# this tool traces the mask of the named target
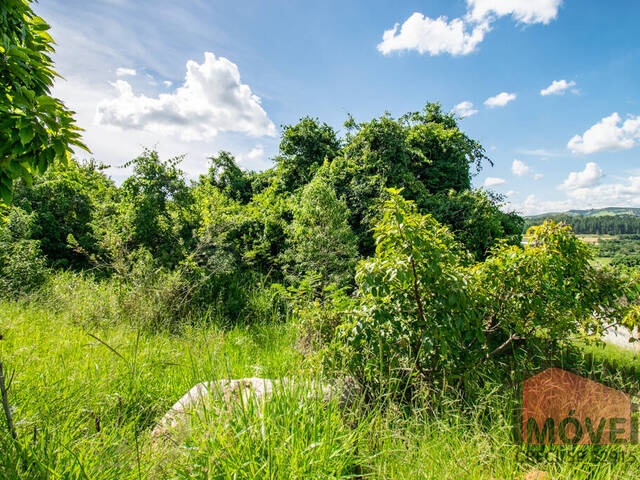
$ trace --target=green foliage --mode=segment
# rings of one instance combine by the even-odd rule
[[[250,199],[252,195],[252,189],[251,178],[238,167],[232,154],[222,150],[218,155],[210,158],[211,164],[208,174],[200,180],[203,182],[207,181],[228,196],[234,200],[243,203],[247,203]]]
[[[60,100],[51,97],[49,93],[56,75],[51,58],[54,43],[48,32],[50,27],[44,20],[33,13],[28,0],[5,0],[0,5],[0,64],[0,202],[11,203],[13,179],[22,178],[29,184],[36,172],[42,174],[56,160],[66,164],[70,147],[75,146],[87,150],[80,140],[79,128],[75,126],[71,111],[67,110]]]
[[[494,245],[505,239],[509,245],[520,245],[524,220],[514,212],[504,213],[501,209],[503,199],[499,196],[482,190],[457,192],[453,190],[423,197],[420,207],[422,211],[431,213],[440,223],[447,225],[477,260],[483,260]]]
[[[334,130],[328,125],[310,117],[303,117],[297,125],[284,126],[280,146],[280,155],[275,158],[278,174],[283,190],[287,192],[292,192],[308,183],[318,169],[326,159],[331,160],[339,153],[340,143]]]
[[[13,209],[8,218],[8,222],[0,227],[0,297],[12,298],[28,293],[32,291],[43,284],[48,273],[45,264],[45,260],[40,249],[39,241],[29,239],[30,232],[33,227],[33,215],[28,215],[20,209]]]
[[[630,255],[619,255],[614,257],[611,263],[612,266],[638,267],[640,266],[640,254],[634,254]]]
[[[356,277],[357,288],[355,298],[343,311],[346,320],[337,329],[336,339],[327,354],[337,358],[373,392],[403,392],[416,380],[431,382],[444,375],[451,382],[462,382],[477,375],[478,366],[507,352],[517,344],[526,351],[542,340],[556,344],[576,335],[596,335],[609,318],[622,318],[624,311],[617,301],[623,294],[623,285],[619,279],[590,267],[591,250],[566,227],[549,222],[530,231],[528,244],[524,247],[504,243],[494,248],[485,261],[474,263],[449,230],[429,215],[420,214],[413,202],[405,200],[397,190],[391,190],[380,220],[375,228],[376,254],[358,266]]]
[[[341,155],[334,160],[325,173],[339,196],[344,196],[351,214],[350,224],[358,237],[360,254],[371,255],[374,247],[370,233],[375,223],[375,213],[385,188],[403,188],[403,197],[416,201],[421,206],[429,195],[452,190],[458,192],[469,190],[472,172],[471,167],[479,170],[487,158],[482,147],[459,130],[456,120],[452,115],[443,113],[439,104],[428,103],[422,112],[409,113],[396,120],[388,114],[365,123],[357,124],[351,119],[346,125],[350,129]]]
[[[114,184],[101,172],[104,166],[91,162],[81,164],[72,159],[66,167],[57,165],[41,176],[35,179],[31,187],[20,181],[16,186],[14,204],[18,207],[33,215],[33,226],[27,238],[38,240],[49,263],[55,267],[70,267],[81,268],[91,265],[91,257],[101,256],[102,252],[97,225],[104,221],[106,213],[103,206],[112,201],[115,194]]]
[[[299,197],[294,197],[293,219],[288,228],[291,246],[285,256],[294,273],[298,278],[307,273],[316,273],[320,275],[322,286],[334,283],[340,287],[346,286],[351,282],[358,257],[356,239],[348,223],[348,210],[344,201],[338,198],[334,190],[322,177],[317,176],[305,186]]]
[[[610,271],[596,269],[591,264],[594,255],[588,245],[578,239],[568,226],[549,221],[528,230],[526,247],[501,245],[494,250],[485,262],[474,265],[471,269],[473,277],[475,308],[482,311],[485,330],[493,334],[488,338],[486,347],[491,351],[500,347],[504,342],[517,340],[525,343],[537,338],[557,343],[573,336],[588,337],[597,336],[607,321],[624,317],[625,309],[619,302],[624,293],[624,283]]]
[[[193,240],[192,235],[195,218],[192,211],[193,198],[184,178],[184,173],[177,167],[183,158],[177,157],[164,161],[160,159],[156,151],[147,150],[140,156],[124,165],[128,167],[133,165],[133,174],[123,182],[122,189],[122,229],[125,235],[125,243],[130,250],[142,247],[148,249],[156,260],[162,265],[174,265],[185,256],[185,251],[191,247]]]
[[[458,353],[452,351],[465,333],[473,330],[471,322],[478,314],[470,309],[470,300],[465,290],[466,278],[462,265],[471,261],[449,230],[437,222],[432,216],[419,214],[414,203],[403,199],[399,190],[390,190],[390,199],[385,202],[381,219],[375,228],[376,248],[375,256],[362,262],[357,269],[356,280],[357,288],[355,302],[344,312],[346,320],[338,327],[336,342],[330,352],[344,357],[348,370],[373,391],[402,391],[411,377],[417,374],[426,375],[441,367],[443,362],[452,362]]]
[[[636,255],[640,254],[640,235],[636,234],[630,234],[628,235],[619,235],[612,238],[599,238],[597,243],[598,251],[598,255],[602,257],[622,257]]]
[[[203,222],[198,233],[198,245],[195,253],[199,263],[211,271],[221,268],[225,271],[252,269],[266,274],[277,268],[277,259],[285,249],[286,227],[285,217],[289,216],[286,198],[278,194],[273,184],[253,197],[247,205],[243,205],[224,195],[219,189],[206,183],[199,186],[195,193],[198,213]]]

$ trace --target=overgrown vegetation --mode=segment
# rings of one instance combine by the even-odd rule
[[[23,0],[11,0],[0,6],[4,63],[0,63],[2,128],[0,154],[0,193],[5,201],[0,226],[0,359],[11,374],[8,396],[18,435],[0,428],[0,478],[409,478],[512,478],[536,467],[562,478],[640,478],[635,446],[586,451],[579,448],[526,449],[510,438],[518,383],[529,374],[549,365],[562,366],[629,392],[640,386],[636,355],[592,343],[612,323],[632,329],[638,326],[639,274],[632,264],[617,269],[594,267],[592,250],[565,224],[548,221],[530,229],[522,244],[523,218],[505,210],[500,195],[471,188],[471,177],[490,162],[482,146],[459,129],[457,119],[435,103],[395,119],[389,114],[359,123],[349,116],[343,136],[317,118],[305,117],[284,129],[273,167],[263,172],[243,171],[229,151],[212,156],[208,173],[190,181],[180,167],[181,157],[164,159],[151,149],[126,164],[133,172],[120,186],[107,177],[103,163],[67,159],[69,145],[82,146],[68,111],[47,96],[52,77],[48,29]],[[159,446],[148,439],[149,430],[178,397],[199,381],[253,376],[287,379],[264,407],[212,404],[205,418],[194,418],[192,430],[174,446]],[[307,394],[323,382],[345,375],[357,380],[362,394],[350,409]],[[602,463],[606,455],[617,463]]]

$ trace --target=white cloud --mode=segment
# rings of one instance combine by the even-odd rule
[[[537,23],[542,23],[547,24],[557,17],[558,10],[563,0],[467,0],[469,13],[469,17],[475,21],[481,21],[489,17],[494,16],[500,17],[502,16],[511,15],[516,21],[528,24]]]
[[[514,159],[511,170],[514,175],[519,176],[523,176],[531,173],[532,171],[530,167],[528,166],[523,162],[517,159]]]
[[[504,107],[506,104],[515,100],[517,96],[515,93],[502,92],[494,97],[490,97],[485,100],[484,103],[488,108]]]
[[[488,23],[479,24],[470,29],[461,18],[457,18],[449,21],[443,16],[433,19],[425,16],[415,11],[401,26],[397,22],[392,29],[386,30],[383,34],[383,40],[376,48],[386,56],[394,51],[415,50],[422,54],[438,55],[444,53],[448,53],[452,55],[465,55],[472,52],[483,39],[485,34],[489,29]]]
[[[120,67],[116,69],[116,76],[120,77],[127,76],[136,76],[137,74],[136,70],[134,69]]]
[[[211,139],[221,131],[233,131],[255,136],[276,136],[276,128],[262,107],[260,98],[253,94],[249,86],[240,82],[240,74],[236,64],[223,57],[216,58],[213,53],[205,52],[205,61],[201,65],[194,61],[188,61],[185,83],[170,94],[161,94],[156,98],[134,94],[131,86],[127,81],[119,80],[112,85],[118,90],[118,97],[103,100],[97,104],[95,120],[97,124],[114,126],[126,129],[136,129],[177,136],[186,141]]]
[[[532,215],[544,213],[561,212],[582,207],[575,201],[570,199],[556,200],[541,200],[534,194],[529,194],[522,203],[511,203],[511,207],[524,215]]]
[[[585,170],[578,172],[571,172],[567,178],[558,188],[562,190],[574,190],[580,188],[592,187],[597,184],[604,175],[602,170],[595,162],[590,162],[585,165]]]
[[[262,145],[257,145],[249,151],[249,152],[246,156],[247,159],[252,160],[258,160],[263,158],[264,154],[264,149]]]
[[[551,85],[546,88],[541,90],[540,93],[542,96],[555,95],[564,95],[568,89],[576,86],[576,82],[572,81],[567,82],[567,81],[563,79],[561,80],[554,80]],[[578,91],[573,90],[574,93]]]
[[[396,23],[393,28],[384,31],[382,41],[377,47],[382,54],[387,55],[395,51],[415,50],[422,54],[438,55],[445,53],[453,55],[465,55],[474,51],[491,29],[491,23],[498,17],[509,15],[519,22],[528,24],[535,23],[548,23],[555,18],[562,0],[467,0],[467,15],[449,21],[446,17],[430,18],[416,11],[402,24]]]
[[[504,184],[506,183],[506,180],[502,178],[494,177],[487,177],[484,182],[484,186],[487,187],[491,187]]]
[[[576,204],[589,205],[588,208],[593,208],[613,206],[640,206],[640,176],[630,176],[624,183],[604,184],[591,187],[584,187],[576,188],[567,192],[567,196],[578,203]]]
[[[533,177],[534,180],[537,181],[543,178],[544,176],[543,174],[539,173],[535,173]]]
[[[562,212],[572,209],[584,209],[610,207],[615,206],[640,207],[640,176],[630,176],[622,182],[616,183],[574,188],[566,191],[567,198],[556,200],[542,200],[532,193],[522,204],[512,204],[512,206],[526,215],[530,215],[551,212]]]
[[[623,122],[618,112],[604,118],[599,122],[588,129],[582,136],[576,134],[568,143],[568,148],[575,154],[589,154],[606,151],[611,151],[626,150],[634,147],[640,139],[640,116],[631,116]]]
[[[163,81],[163,83],[167,88],[171,87],[173,83],[172,82],[167,80],[168,81]]]
[[[542,157],[561,157],[566,156],[566,152],[562,152],[549,150],[545,149],[519,149],[518,152],[519,153],[526,155]]]
[[[452,110],[452,113],[456,114],[463,118],[471,116],[479,112],[474,107],[473,103],[469,101],[463,101],[455,106]]]
[[[487,99],[484,103],[487,107],[491,108],[502,107],[506,106],[508,103],[516,99],[517,95],[514,93],[501,92],[495,96]]]
[[[505,193],[505,195],[508,197],[510,197],[517,193],[517,192],[513,190],[510,190]]]

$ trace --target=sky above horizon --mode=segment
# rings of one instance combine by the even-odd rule
[[[33,9],[51,24],[56,43],[55,68],[64,78],[56,81],[53,93],[74,110],[94,159],[112,166],[108,172],[117,182],[129,174],[121,165],[140,154],[145,147],[157,148],[162,156],[186,155],[181,166],[191,178],[208,170],[208,157],[223,149],[233,152],[242,168],[260,170],[270,167],[278,146],[281,126],[295,123],[304,115],[316,116],[341,132],[348,115],[365,122],[388,111],[395,116],[420,109],[431,100],[460,115],[460,128],[483,145],[495,166],[486,166],[472,183],[506,195],[509,207],[524,214],[615,206],[640,207],[640,43],[637,32],[640,2],[587,0],[435,0],[388,2],[382,0],[305,2],[248,0],[244,2],[144,0],[41,0]]]

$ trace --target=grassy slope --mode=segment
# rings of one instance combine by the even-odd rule
[[[12,447],[3,427],[0,439],[0,478],[76,478],[105,479],[162,478],[347,478],[362,475],[372,478],[460,478],[513,479],[536,467],[553,473],[555,478],[640,478],[640,466],[635,458],[614,462],[599,462],[600,457],[583,458],[593,450],[531,451],[512,445],[507,406],[499,387],[469,416],[452,401],[446,415],[432,416],[427,404],[407,415],[394,407],[382,412],[357,410],[345,415],[334,402],[327,405],[308,397],[302,386],[285,389],[260,413],[253,410],[231,412],[219,405],[211,411],[209,418],[178,445],[168,449],[149,449],[148,430],[175,400],[199,381],[228,377],[236,378],[249,376],[310,378],[317,374],[295,351],[295,327],[290,323],[222,329],[210,326],[188,327],[178,335],[141,333],[120,322],[90,329],[82,328],[83,309],[54,309],[50,304],[0,303],[0,331],[6,338],[0,342],[0,356],[15,374],[10,394],[23,448],[21,453]],[[612,348],[590,349],[594,355],[625,365],[636,365],[639,358]],[[91,333],[115,350],[90,337]]]

